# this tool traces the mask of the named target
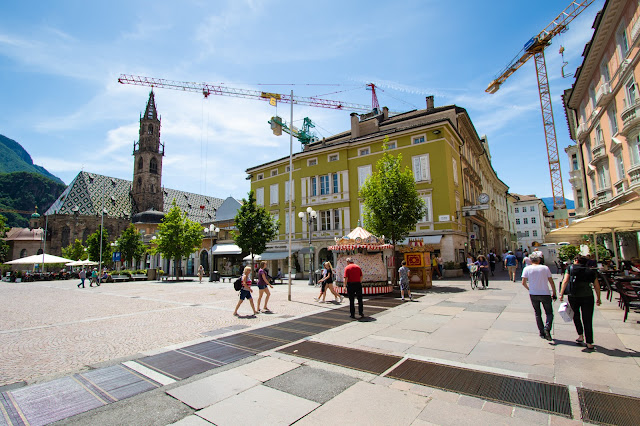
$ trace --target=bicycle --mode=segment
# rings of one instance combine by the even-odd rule
[[[478,279],[479,269],[478,265],[473,264],[469,266],[470,273],[471,287],[473,291],[477,288],[478,284]]]

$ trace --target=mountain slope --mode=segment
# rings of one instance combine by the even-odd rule
[[[7,218],[7,225],[11,227],[27,227],[30,214],[22,214],[14,212],[9,212],[5,210],[18,210],[30,212],[34,211],[35,206],[38,206],[38,210],[41,214],[46,211],[65,189],[66,185],[59,183],[37,173],[25,172],[13,172],[15,173],[0,174],[0,213]]]
[[[0,173],[27,172],[40,174],[60,184],[65,185],[63,181],[40,166],[34,165],[31,157],[27,151],[17,142],[0,134]]]

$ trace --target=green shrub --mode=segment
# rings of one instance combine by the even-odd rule
[[[558,251],[558,255],[559,259],[563,261],[567,261],[571,262],[580,252],[580,248],[578,246],[568,245],[559,246]]]
[[[444,269],[448,270],[459,269],[459,265],[457,263],[453,261],[448,261],[444,263]]]

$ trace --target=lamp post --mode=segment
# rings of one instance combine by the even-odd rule
[[[104,214],[109,212],[105,209],[103,208],[101,214],[101,220],[100,239],[100,243],[99,258],[100,256],[99,263],[99,272],[101,275],[102,271],[102,256],[103,238],[103,234]]]
[[[213,255],[212,251],[213,245],[213,238],[214,234],[217,236],[220,230],[220,229],[216,227],[212,224],[211,224],[203,229],[205,234],[210,236],[211,241],[209,255],[210,253],[209,266],[209,282],[213,282]]]
[[[314,221],[317,217],[317,212],[310,207],[307,207],[306,212],[299,212],[298,216],[304,223],[306,220],[309,239],[309,254],[310,258],[309,267],[309,281],[308,285],[314,285],[313,268],[313,251],[311,243],[311,237],[312,225]]]

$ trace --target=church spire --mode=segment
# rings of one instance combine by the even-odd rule
[[[147,119],[156,120],[158,119],[157,114],[153,89],[150,92],[149,99],[146,108],[144,118]]]

